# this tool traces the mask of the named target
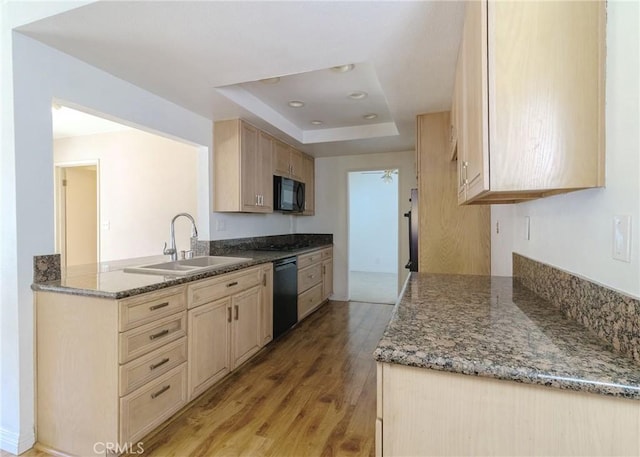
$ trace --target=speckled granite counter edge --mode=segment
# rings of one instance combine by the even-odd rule
[[[401,351],[402,363],[399,362],[399,352],[393,348],[386,348],[378,347],[374,353],[374,357],[377,362],[392,363],[418,368],[424,368],[453,373],[516,382],[525,384],[538,385],[568,390],[594,393],[640,401],[640,387],[608,383],[596,382],[587,380],[557,376],[542,372],[537,372],[527,368],[510,367],[499,365],[487,365],[483,363],[464,360],[451,357],[435,356],[431,358],[425,353],[415,355],[407,354],[406,350]]]
[[[162,281],[159,276],[156,283],[114,292],[65,286],[60,283],[60,278],[32,284],[31,289],[36,292],[51,292],[92,297],[112,299],[121,299],[199,280],[275,261],[284,258],[298,255],[332,246],[332,244],[321,244],[289,251],[283,251],[263,252],[263,258],[240,263],[207,271],[197,274],[179,277],[165,276]],[[247,255],[242,251],[233,251],[226,254],[234,254],[240,257]],[[35,256],[34,265],[41,259],[51,256]]]
[[[513,276],[525,287],[556,306],[569,318],[578,322],[613,346],[616,350],[631,358],[640,366],[640,300],[628,296],[562,270],[513,252]]]

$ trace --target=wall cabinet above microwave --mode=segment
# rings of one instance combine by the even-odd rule
[[[214,122],[214,150],[213,154],[214,170],[214,212],[236,212],[273,213],[273,175],[289,177],[305,184],[307,195],[305,205],[304,215],[314,215],[314,159],[284,143],[241,119]]]
[[[467,2],[463,35],[458,58],[450,143],[457,150],[458,170],[458,199],[461,204],[513,203],[580,189],[604,186],[604,127],[605,2],[521,2],[480,1]]]
[[[214,123],[214,210],[222,212],[253,212],[264,213],[273,211],[272,156],[272,148],[273,138],[251,125],[239,119],[218,122]]]

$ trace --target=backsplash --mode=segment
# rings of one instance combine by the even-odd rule
[[[636,363],[640,364],[640,300],[628,296],[567,272],[514,253],[512,257],[514,278],[527,288],[557,306],[570,318],[578,322],[614,346],[615,349],[632,358]]]
[[[296,247],[306,247],[321,246],[333,243],[333,234],[286,234],[282,235],[276,235],[206,241],[198,240],[195,244],[196,256],[207,255],[225,255],[240,250],[252,250],[269,246]]]
[[[61,258],[60,254],[53,254],[49,255],[34,256],[33,261],[33,283],[39,283],[60,280],[61,278]]]

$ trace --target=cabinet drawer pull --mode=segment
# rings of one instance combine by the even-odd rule
[[[159,396],[163,394],[165,392],[170,389],[171,386],[169,385],[164,385],[160,390],[156,392],[151,394],[151,398],[154,399]]]
[[[239,306],[237,305],[234,306],[235,310],[235,320],[238,320],[239,316]]]
[[[150,308],[148,309],[152,311],[155,310],[169,306],[169,302],[166,302],[159,304],[148,307]]]
[[[235,282],[232,282],[228,284],[227,283],[227,287],[231,287],[237,285],[238,285],[238,281],[233,281]]]
[[[232,322],[232,312],[230,306],[228,309],[227,307],[228,315],[228,321],[229,323]]]
[[[155,334],[150,335],[148,339],[153,340],[157,338],[162,337],[170,333],[171,332],[167,329],[165,329]]]
[[[150,370],[154,370],[170,361],[170,358],[164,358],[164,359],[157,363],[156,364],[152,364],[149,366]]]

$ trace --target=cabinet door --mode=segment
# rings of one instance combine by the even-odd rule
[[[269,263],[263,269],[262,297],[260,322],[261,326],[261,334],[260,339],[263,346],[269,343],[273,338],[273,265]]]
[[[260,318],[261,308],[262,286],[259,285],[231,297],[231,303],[233,316],[232,333],[232,345],[231,349],[232,357],[232,370],[248,359],[260,349],[261,345],[261,331]]]
[[[241,148],[241,195],[243,211],[258,211],[258,183],[256,179],[261,162],[258,159],[258,130],[254,127],[246,123],[242,122],[241,127],[241,138],[240,142]]]
[[[464,188],[464,200],[470,199],[489,189],[488,110],[487,67],[487,1],[482,1],[466,3],[464,30],[461,47],[463,94],[462,111],[462,126],[464,134],[462,140],[462,147],[459,151],[459,161],[460,183]]]
[[[188,312],[188,342],[189,386],[190,398],[193,398],[203,392],[207,388],[230,372],[230,355],[231,301],[229,297],[197,307]]]
[[[257,193],[259,196],[259,208],[261,212],[273,212],[273,173],[272,165],[273,145],[274,141],[272,137],[260,131],[258,143],[257,166],[255,179],[257,184]]]
[[[286,176],[288,177],[290,174],[290,148],[288,145],[277,140],[274,140],[273,147],[273,152],[272,157],[273,175]]]
[[[315,212],[315,173],[314,158],[304,154],[303,159],[304,172],[303,175],[303,181],[305,184],[305,202],[304,215],[313,215]]]
[[[333,262],[332,257],[322,262],[322,297],[323,301],[329,298],[333,291]]]
[[[304,158],[303,153],[289,146],[290,152],[290,175],[292,179],[299,181],[303,181],[304,165]]]

